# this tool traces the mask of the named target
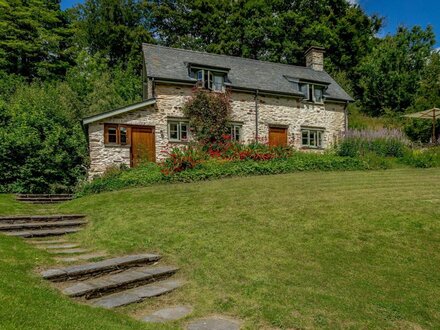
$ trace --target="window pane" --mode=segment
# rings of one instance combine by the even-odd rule
[[[302,133],[302,145],[304,146],[308,146],[309,144],[309,137],[308,132],[307,130],[303,130]]]
[[[234,140],[236,141],[240,141],[241,137],[241,127],[239,126],[235,126],[234,129]]]
[[[212,89],[212,73],[210,71],[206,70],[203,72],[205,72],[204,77],[204,82],[205,86],[204,87],[208,89]]]
[[[120,143],[122,144],[126,144],[127,142],[127,131],[126,127],[120,127]]]
[[[169,123],[169,139],[172,140],[177,140],[179,139],[178,128],[178,123]]]
[[[323,89],[320,87],[316,87],[315,85],[314,90],[314,94],[315,102],[317,102],[322,103],[323,99]]]
[[[320,147],[322,146],[322,133],[323,132],[319,131],[317,133],[317,146]]]
[[[312,146],[316,146],[316,131],[310,131],[309,138],[309,145]]]
[[[216,91],[222,91],[223,89],[223,87],[224,77],[219,75],[214,75],[213,79],[214,79],[213,85],[213,89]]]
[[[301,84],[300,87],[300,91],[304,94],[306,99],[308,99],[308,84]]]
[[[180,139],[183,140],[188,140],[188,124],[186,123],[181,123],[180,126]]]
[[[115,128],[111,127],[113,128],[108,128],[108,142],[111,143],[117,143],[117,132],[116,128]]]
[[[203,70],[199,70],[197,73],[197,80],[202,81],[203,79]]]

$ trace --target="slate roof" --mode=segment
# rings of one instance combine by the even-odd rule
[[[217,67],[228,69],[228,78],[233,88],[242,89],[258,90],[262,92],[266,92],[296,95],[303,95],[297,91],[296,92],[292,82],[289,82],[292,78],[307,81],[319,82],[328,85],[325,95],[327,99],[343,101],[354,101],[335,81],[329,74],[324,71],[317,71],[307,67],[290,65],[223,55],[167,47],[149,44],[143,44],[143,51],[147,74],[148,77],[157,79],[187,82],[195,82],[195,80],[188,75],[188,64],[197,64],[210,67]]]
[[[155,98],[151,98],[137,103],[131,104],[127,106],[111,110],[106,112],[100,113],[87,117],[83,118],[82,122],[85,125],[98,121],[118,115],[120,115],[134,110],[138,110],[156,103],[156,99]]]

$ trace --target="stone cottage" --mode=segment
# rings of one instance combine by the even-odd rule
[[[267,141],[270,145],[284,145],[289,144],[299,149],[324,149],[330,147],[346,129],[347,125],[346,105],[353,100],[324,70],[324,49],[312,46],[305,54],[306,66],[296,66],[159,46],[143,44],[143,101],[135,104],[85,118],[83,123],[87,129],[91,164],[89,174],[90,178],[102,174],[108,166],[115,164],[130,166],[135,166],[142,160],[159,161],[165,157],[164,151],[176,145],[183,145],[191,140],[188,120],[181,111],[184,104],[192,94],[195,86],[221,93],[227,89],[231,91],[232,115],[230,129],[232,139],[246,143],[259,139]]]

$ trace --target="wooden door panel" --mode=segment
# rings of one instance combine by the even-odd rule
[[[274,127],[270,127],[269,130],[269,145],[272,146],[286,146],[287,144],[287,128]]]
[[[144,127],[131,127],[131,162],[133,167],[138,165],[143,162],[155,162],[155,141],[154,128]]]

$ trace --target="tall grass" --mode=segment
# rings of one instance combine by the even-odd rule
[[[343,140],[338,147],[338,153],[340,156],[355,157],[361,157],[366,156],[372,153],[378,156],[385,157],[396,157],[401,159],[409,149],[409,142],[403,132],[397,129],[383,129],[378,130],[348,130],[345,135]]]

